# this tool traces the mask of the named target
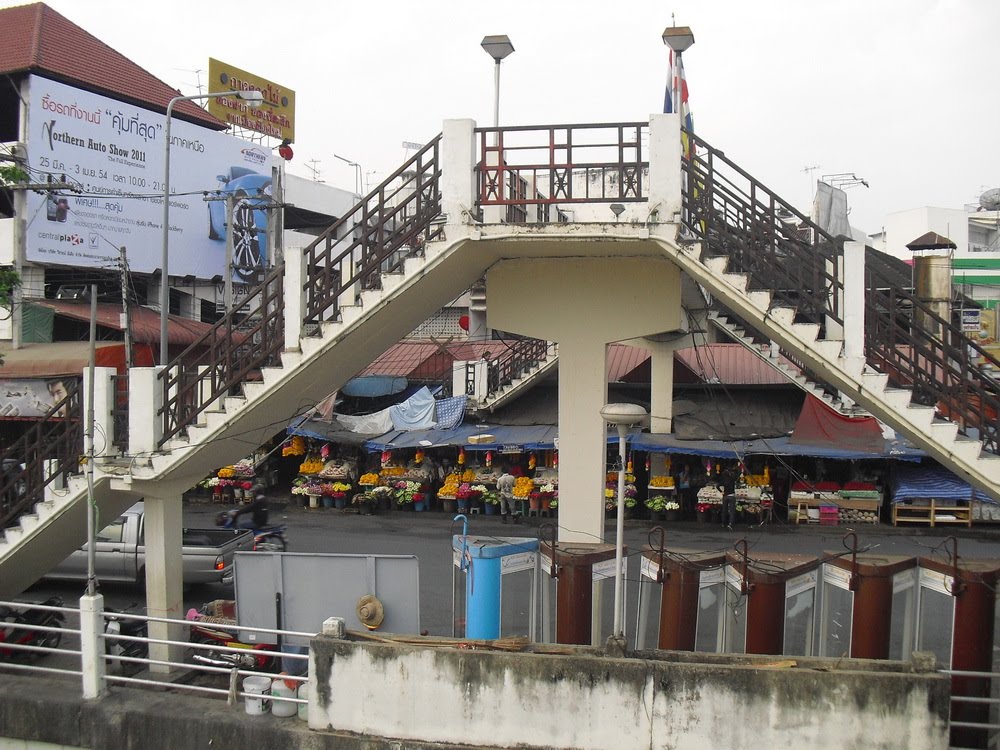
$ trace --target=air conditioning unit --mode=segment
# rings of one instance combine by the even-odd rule
[[[87,300],[90,296],[90,288],[86,285],[61,285],[56,292],[56,299],[63,300]]]

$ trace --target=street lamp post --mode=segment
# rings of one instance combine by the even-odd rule
[[[620,403],[612,403],[604,406],[601,410],[601,415],[606,423],[616,426],[619,440],[619,463],[617,501],[615,584],[614,593],[614,616],[613,635],[624,636],[624,619],[623,604],[624,582],[623,549],[626,454],[626,436],[628,427],[644,421],[648,415],[644,408],[636,404]]]
[[[494,81],[494,120],[493,127],[498,129],[499,125],[500,68],[501,61],[515,50],[509,38],[505,35],[488,35],[483,38],[481,45],[486,52],[495,60]],[[499,136],[495,132],[494,139]]]
[[[337,154],[333,154],[334,158],[342,161],[355,168],[357,193],[359,198],[363,196],[362,189],[363,189],[362,168],[360,164]]]
[[[212,98],[233,97],[238,98],[250,104],[260,105],[264,101],[261,92],[254,90],[246,91],[227,91],[175,97],[170,100],[167,106],[165,118],[164,174],[163,185],[163,220],[162,225],[160,310],[160,349],[159,364],[164,367],[168,360],[168,323],[169,301],[168,264],[170,187],[170,168],[171,126],[173,107],[179,102]],[[226,269],[227,275],[231,271]]]

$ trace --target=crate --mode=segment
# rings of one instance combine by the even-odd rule
[[[821,505],[819,509],[819,521],[820,525],[833,526],[839,524],[839,508],[835,505]]]

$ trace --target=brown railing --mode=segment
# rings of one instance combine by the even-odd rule
[[[648,170],[644,141],[648,140],[648,123],[635,123],[476,128],[479,141],[478,180],[479,206],[502,205],[521,209],[508,209],[507,222],[527,221],[527,206],[537,204],[635,202],[647,200]]]
[[[553,345],[544,340],[532,339],[519,339],[512,342],[508,341],[503,342],[508,349],[501,355],[487,362],[487,387],[486,398],[490,397],[512,384],[515,380],[529,373],[532,369],[548,359]],[[467,362],[466,367],[466,395],[475,396],[475,362]]]
[[[777,306],[795,307],[799,320],[824,325],[828,322],[842,323],[842,313],[839,309],[843,282],[836,259],[840,252],[840,243],[814,227],[813,242],[804,239],[797,223],[810,221],[790,204],[768,189],[705,141],[691,134],[692,157],[681,160],[685,181],[683,193],[684,227],[696,238],[705,242],[709,255],[726,255],[729,259],[728,271],[747,273],[750,279],[749,289],[772,289]]]
[[[305,323],[335,320],[341,305],[355,305],[355,296],[345,300],[341,298],[349,289],[354,296],[364,289],[381,288],[381,273],[401,272],[405,259],[423,253],[424,244],[440,236],[440,135],[408,160],[356,206],[325,231],[304,250],[307,272],[305,286]]]
[[[683,190],[683,220],[685,235],[703,243],[703,254],[728,256],[728,271],[748,273],[751,288],[772,290],[772,306],[795,307],[797,320],[816,323],[824,328],[831,323],[842,323],[842,240],[829,235],[703,140],[690,133],[693,153],[682,161],[685,184]],[[999,452],[998,415],[1000,411],[1000,384],[979,367],[985,363],[1000,371],[1000,363],[974,340],[969,339],[955,322],[940,317],[909,290],[898,287],[885,268],[869,263],[866,267],[865,349],[867,363],[888,376],[892,386],[912,389],[914,401],[936,407],[940,416],[956,422],[963,433],[981,439],[988,451]]]
[[[164,399],[162,410],[163,432],[160,444],[179,434],[183,434],[202,412],[221,397],[234,394],[245,380],[260,377],[260,368],[280,365],[280,353],[284,346],[284,310],[283,287],[284,266],[276,266],[266,276],[262,284],[252,290],[207,332],[170,363],[159,375],[163,387]]]
[[[65,478],[80,471],[80,458],[83,453],[82,404],[80,381],[76,379],[63,380],[68,394],[29,428],[25,434],[0,455],[0,466],[3,470],[0,479],[0,530],[13,525],[22,514],[44,499],[45,487],[60,477]]]

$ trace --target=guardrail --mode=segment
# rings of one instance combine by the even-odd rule
[[[949,747],[955,750],[966,748],[997,748],[1000,744],[1000,698],[995,694],[1000,673],[994,672],[982,672],[948,669],[941,672],[952,677],[951,716],[951,738]]]
[[[102,694],[109,683],[163,689],[163,681],[144,677],[141,671],[153,666],[195,674],[192,680],[171,682],[171,689],[225,698],[232,704],[239,698],[298,705],[307,704],[307,699],[298,697],[298,687],[308,682],[308,676],[281,673],[277,670],[248,669],[245,663],[263,660],[273,664],[282,664],[287,660],[308,664],[309,654],[238,643],[238,634],[250,633],[255,640],[276,639],[280,641],[288,637],[313,638],[313,633],[241,626],[212,619],[211,624],[110,610],[94,613],[92,622],[99,623],[96,638],[107,669],[88,673],[82,643],[88,636],[87,624],[81,617],[81,608],[0,600],[0,614],[8,610],[7,616],[0,616],[0,670],[80,676],[84,685],[97,683]],[[151,638],[146,633],[151,622],[232,634],[230,646],[223,637],[216,642]],[[280,679],[288,683],[290,696],[242,690],[240,680],[249,677]],[[150,658],[150,645],[183,647],[186,657],[184,661]],[[40,624],[46,614],[57,616],[61,622]],[[46,664],[38,663],[45,656]]]

